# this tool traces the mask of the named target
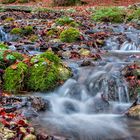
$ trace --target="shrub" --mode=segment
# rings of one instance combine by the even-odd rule
[[[22,62],[17,63],[19,64],[13,64],[17,66],[16,67],[15,69],[11,68],[13,67],[11,66],[6,69],[3,78],[4,76],[4,89],[7,91],[13,92],[15,93],[24,89],[25,78],[28,71],[28,66]]]
[[[104,22],[108,22],[119,23],[123,22],[126,14],[124,10],[122,8],[114,7],[108,7],[110,8],[106,7],[102,7],[104,8],[100,8],[96,10],[95,11],[94,16],[93,14],[92,19],[95,21]]]
[[[63,31],[62,32],[60,35],[60,40],[63,42],[71,43],[75,41],[79,38],[80,34],[79,30],[78,30],[74,28],[70,27],[70,28]]]
[[[16,2],[16,0],[2,0],[3,5],[4,4],[8,4]]]

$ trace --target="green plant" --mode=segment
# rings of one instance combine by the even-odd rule
[[[17,68],[13,69],[12,66],[8,67],[5,71],[3,78],[4,78],[4,88],[6,91],[13,92],[15,93],[24,89],[25,78],[28,71],[28,66],[22,62],[17,63],[19,64],[13,64],[17,66],[15,67]]]
[[[96,21],[103,22],[107,22],[120,23],[124,21],[126,15],[125,10],[121,9],[123,8],[113,7],[102,7],[104,8],[100,8],[96,9],[92,17],[93,20]]]
[[[3,5],[4,4],[7,4],[16,2],[16,0],[2,0]]]
[[[80,34],[79,30],[78,30],[74,28],[70,27],[70,28],[65,30],[61,32],[60,36],[60,40],[63,42],[71,43],[75,41],[79,38]]]
[[[22,35],[22,29],[20,28],[13,28],[10,32],[11,34],[18,35]]]

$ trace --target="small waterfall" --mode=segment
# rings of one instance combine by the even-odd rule
[[[3,27],[0,26],[0,42],[8,41],[9,39],[8,34],[3,31]]]

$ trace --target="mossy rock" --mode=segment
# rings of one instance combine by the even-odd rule
[[[63,17],[56,19],[56,24],[59,25],[63,25],[67,24],[67,25],[75,21],[74,20],[74,19],[70,17],[66,16],[64,17]]]
[[[13,22],[15,19],[11,17],[8,17],[3,21],[8,22]]]
[[[44,53],[33,57],[31,60],[32,67],[30,68],[27,85],[29,90],[38,91],[46,91],[52,89],[58,85],[60,81],[64,81],[68,79],[71,75],[71,73],[70,69],[69,69],[62,64],[60,58],[51,51],[48,51]]]
[[[40,56],[41,58],[45,58],[52,62],[56,65],[58,65],[61,61],[61,59],[51,51],[46,51],[46,52],[41,54]]]
[[[92,18],[94,21],[101,22],[107,22],[120,23],[124,22],[126,14],[126,11],[124,9],[117,7],[104,7],[96,9],[94,13],[93,14]]]
[[[16,35],[22,35],[22,29],[20,28],[13,28],[10,32],[11,34]]]
[[[17,27],[12,29],[10,32],[11,34],[23,36],[31,35],[33,32],[33,27],[31,26],[26,26],[22,28]]]
[[[61,32],[60,36],[60,40],[63,42],[71,43],[76,41],[80,36],[80,34],[79,30],[71,27]]]
[[[51,89],[55,87],[58,81],[58,72],[57,68],[54,64],[50,64],[46,62],[45,62],[45,58],[44,61],[44,62],[39,62],[35,64],[30,68],[29,77],[27,84],[27,85],[29,89],[29,90],[38,91],[46,91]]]
[[[22,34],[25,35],[31,35],[33,32],[33,27],[31,26],[25,26],[22,30]]]
[[[7,91],[16,93],[16,92],[24,90],[25,78],[27,74],[28,70],[28,67],[25,63],[21,62],[17,63],[19,64],[15,64],[10,66],[6,69],[3,77],[4,79],[4,89]]]

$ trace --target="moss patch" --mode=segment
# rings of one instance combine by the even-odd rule
[[[14,64],[17,66],[14,66],[16,68],[13,68],[13,66],[8,67],[5,71],[3,78],[4,76],[4,89],[7,91],[17,93],[15,92],[22,91],[24,88],[25,78],[28,71],[28,66],[22,62],[17,63],[19,64]]]
[[[125,10],[121,9],[123,8],[113,7],[102,7],[104,8],[99,8],[96,10],[95,11],[92,17],[92,18],[94,21],[103,22],[107,22],[120,23],[124,21],[126,13]]]
[[[71,43],[75,41],[80,37],[80,33],[79,30],[78,30],[74,28],[70,27],[70,28],[63,31],[62,32],[60,35],[60,40],[63,42]]]

